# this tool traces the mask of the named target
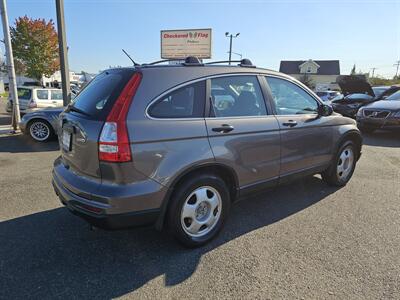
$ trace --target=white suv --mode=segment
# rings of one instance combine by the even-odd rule
[[[18,95],[20,110],[23,113],[27,112],[27,110],[31,110],[40,109],[51,107],[51,108],[63,106],[63,97],[61,89],[52,89],[36,87],[28,87],[18,87]],[[9,97],[7,105],[7,111],[10,112],[12,111],[13,100]]]

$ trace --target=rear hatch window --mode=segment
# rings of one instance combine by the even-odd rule
[[[61,149],[64,162],[76,173],[96,177],[101,177],[100,166],[98,155],[98,140],[105,121],[115,102],[119,96],[123,89],[135,72],[135,69],[119,69],[102,72],[96,77],[85,87],[68,107],[62,115],[62,132],[60,138]]]
[[[118,70],[111,70],[105,71],[96,76],[77,96],[73,101],[72,108],[71,110],[75,109],[84,113],[94,119],[105,120],[114,103],[123,89],[134,73],[134,70],[130,69],[120,69]]]

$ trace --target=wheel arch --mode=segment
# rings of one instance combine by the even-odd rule
[[[343,134],[336,146],[335,153],[339,150],[340,146],[345,142],[349,140],[353,142],[357,148],[356,149],[357,160],[359,159],[361,155],[361,151],[363,140],[362,136],[360,132],[360,131],[353,129],[354,130],[350,130]]]
[[[159,216],[156,222],[155,226],[157,230],[161,230],[165,224],[165,219],[168,209],[171,196],[173,194],[175,187],[189,176],[192,176],[198,173],[207,173],[205,172],[213,173],[221,177],[226,183],[230,192],[231,202],[234,202],[236,198],[237,200],[239,188],[239,183],[237,175],[233,168],[228,166],[224,164],[214,162],[212,163],[206,163],[190,167],[181,172],[172,182],[163,200]]]

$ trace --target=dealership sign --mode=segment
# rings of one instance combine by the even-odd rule
[[[201,59],[211,58],[211,29],[193,29],[191,30],[165,30],[161,31],[161,58],[166,59],[184,59],[189,56],[195,56]]]

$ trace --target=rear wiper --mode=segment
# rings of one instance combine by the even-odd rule
[[[71,105],[67,107],[66,112],[72,111],[85,115],[90,117],[91,115],[85,112],[84,111],[77,108],[72,105]]]

